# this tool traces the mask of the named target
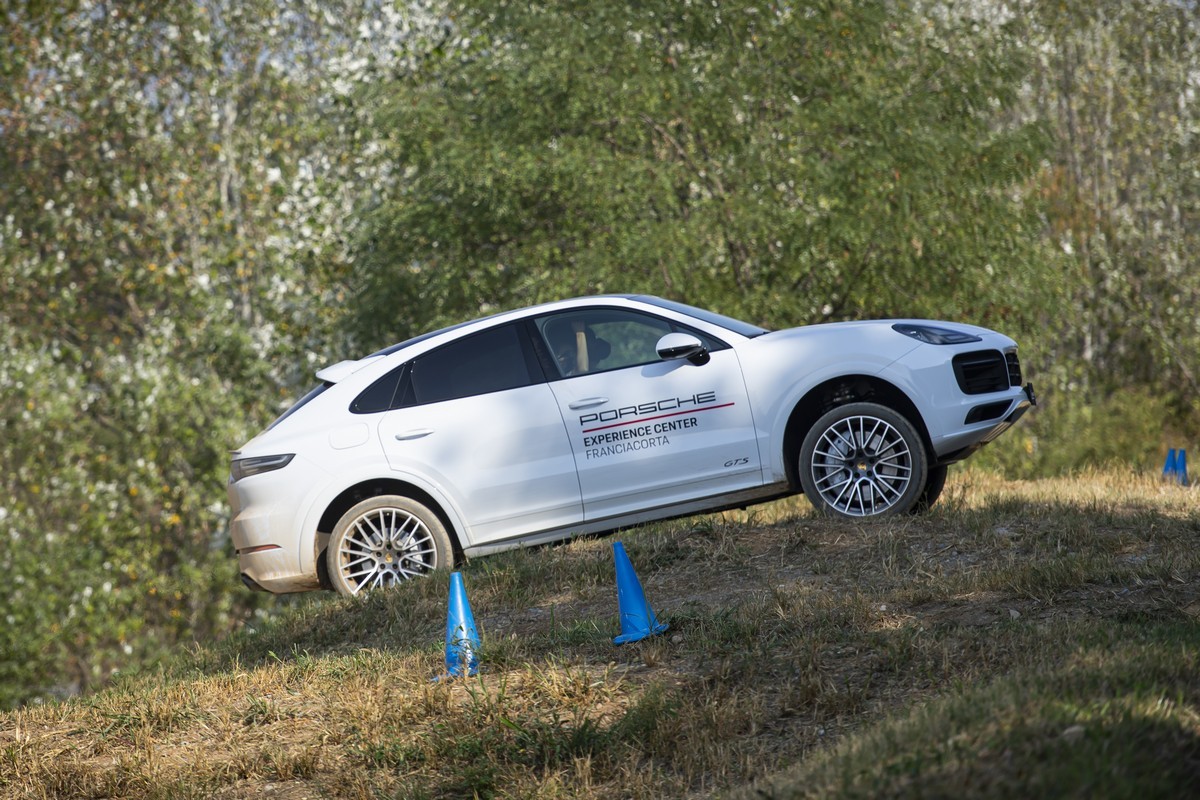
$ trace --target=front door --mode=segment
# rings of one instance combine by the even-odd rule
[[[560,375],[550,383],[565,423],[579,476],[585,520],[591,521],[760,486],[762,473],[751,409],[735,351],[713,338],[650,314],[614,308],[594,308],[560,313],[535,320],[537,332],[557,363]],[[663,335],[681,330],[697,336],[711,349],[706,363],[660,359],[654,347]]]

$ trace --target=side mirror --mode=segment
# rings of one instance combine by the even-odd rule
[[[708,351],[697,337],[688,333],[673,332],[663,336],[656,344],[656,351],[661,359],[668,360],[686,359],[691,363],[697,365],[705,364],[709,359]]]

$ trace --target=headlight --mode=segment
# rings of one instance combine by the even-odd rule
[[[233,459],[231,466],[231,482],[236,482],[247,477],[283,468],[294,458],[294,454],[273,455]]]
[[[961,331],[935,326],[921,324],[899,323],[892,326],[893,330],[927,344],[944,345],[962,344],[982,341],[981,337]]]

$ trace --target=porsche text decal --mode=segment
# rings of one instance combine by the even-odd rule
[[[732,402],[718,404],[715,391],[709,391],[682,398],[674,397],[581,415],[578,420],[583,428],[583,446],[587,459],[597,458],[669,446],[671,441],[666,434],[699,427],[698,412],[732,407]]]
[[[709,391],[682,398],[674,397],[581,415],[578,420],[581,426],[598,423],[612,423],[584,429],[585,433],[672,416],[677,416],[697,410],[728,407],[734,403],[716,405],[716,391]],[[678,410],[677,413],[670,413],[653,416],[657,412]]]

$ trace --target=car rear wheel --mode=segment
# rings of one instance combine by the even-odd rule
[[[805,494],[819,510],[834,516],[861,518],[908,513],[916,504],[927,484],[927,456],[921,439],[915,428],[903,415],[888,407],[873,403],[859,402],[836,407],[821,417],[804,437],[799,458],[799,474]]]
[[[451,565],[453,558],[451,542],[444,526],[436,514],[421,503],[399,495],[382,495],[364,500],[345,513],[334,528],[326,553],[326,562],[331,583],[340,594],[351,595],[396,584]]]

